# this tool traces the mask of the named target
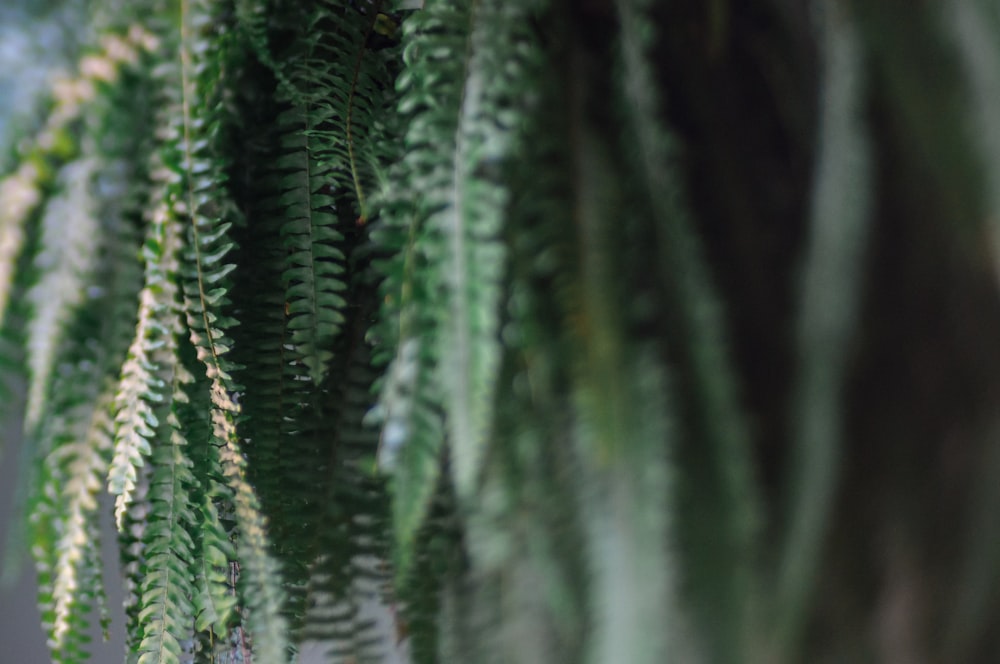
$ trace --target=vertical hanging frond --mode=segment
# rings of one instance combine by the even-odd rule
[[[34,310],[28,325],[29,343],[27,361],[30,378],[24,428],[30,433],[37,428],[43,416],[58,352],[76,308],[85,301],[87,285],[93,274],[100,238],[95,206],[90,191],[96,162],[90,158],[68,165],[59,179],[64,192],[48,203],[41,226],[40,251],[35,261],[35,267],[42,276],[28,295]]]
[[[199,3],[182,0],[179,7],[180,44],[178,82],[181,95],[172,140],[166,147],[164,162],[177,176],[168,192],[172,215],[187,228],[180,269],[184,309],[190,339],[209,380],[213,444],[219,445],[219,460],[226,483],[231,489],[238,536],[237,548],[241,559],[241,577],[256,657],[265,662],[281,662],[287,659],[287,628],[281,612],[284,603],[279,571],[270,551],[266,527],[255,490],[248,481],[236,421],[239,409],[235,402],[238,386],[234,383],[227,354],[232,344],[226,331],[236,323],[222,311],[228,303],[229,275],[235,266],[225,261],[234,245],[228,235],[235,209],[225,193],[225,166],[212,142],[220,130],[224,59],[231,56],[227,41],[212,41],[215,16]]]
[[[38,166],[27,161],[22,163],[14,173],[0,180],[0,325],[3,324],[11,295],[14,288],[15,269],[25,243],[26,231],[25,227],[32,212],[40,203],[42,198],[39,182]]]
[[[101,218],[100,228],[116,230],[112,233],[97,233],[94,263],[101,266],[81,278],[87,301],[79,303],[70,316],[71,323],[57,351],[59,369],[52,382],[45,408],[53,410],[31,432],[41,458],[41,493],[34,503],[41,517],[36,523],[34,542],[53,541],[56,555],[47,559],[35,548],[36,559],[46,580],[42,587],[41,602],[50,618],[50,647],[59,661],[77,661],[86,655],[83,645],[87,641],[85,615],[102,596],[98,547],[97,493],[108,470],[112,445],[111,405],[115,386],[114,374],[121,361],[126,342],[120,328],[129,326],[127,316],[106,314],[109,308],[113,313],[119,299],[130,300],[134,295],[135,268],[122,248],[130,246],[129,234],[113,216]],[[104,209],[97,199],[84,210]],[[83,187],[93,183],[85,178]]]
[[[192,464],[192,472],[198,481],[189,494],[189,500],[197,520],[192,536],[196,553],[193,567],[195,590],[193,601],[195,622],[200,648],[215,650],[226,648],[230,640],[243,633],[238,608],[235,570],[239,560],[233,545],[233,492],[225,481],[219,452],[213,436],[207,378],[189,383],[182,392],[175,392],[174,424],[189,442],[187,455]],[[199,369],[189,345],[183,344],[179,362],[188,375]]]
[[[126,35],[106,34],[101,39],[101,52],[84,57],[80,62],[78,78],[58,78],[53,85],[53,106],[42,128],[29,144],[16,171],[0,181],[0,325],[4,320],[13,283],[13,272],[25,238],[24,226],[40,203],[62,165],[76,155],[79,146],[69,130],[99,93],[99,86],[116,83],[122,67],[136,64],[140,52],[154,50],[158,44],[156,38],[138,26],[132,26]]]
[[[286,268],[282,276],[286,289],[288,340],[300,357],[315,385],[319,385],[333,356],[332,347],[344,321],[345,298],[343,236],[337,228],[338,222],[333,197],[322,192],[331,185],[334,163],[322,163],[312,133],[329,112],[324,108],[315,109],[314,105],[322,102],[320,98],[283,113],[277,121],[285,134],[281,140],[283,156],[279,158],[275,175],[278,180],[279,199],[285,221],[281,228],[281,240],[287,249]]]
[[[43,275],[28,296],[34,307],[28,333],[31,339],[28,358],[30,380],[25,426],[29,432],[38,424],[56,351],[72,308],[81,302],[83,278],[92,270],[100,238],[93,201],[89,192],[97,163],[91,158],[81,160],[66,167],[59,177],[64,194],[49,203],[42,223],[40,252],[36,259],[36,267]],[[136,62],[139,48],[153,48],[157,42],[141,29],[135,29],[125,38],[109,35],[103,41],[104,53],[82,57],[79,78],[59,82],[55,90],[56,104],[37,140],[37,153],[29,163],[35,167],[23,173],[12,191],[10,218],[3,226],[13,234],[9,239],[14,246],[20,244],[18,229],[36,196],[29,193],[39,188],[45,172],[39,163],[46,154],[74,154],[77,148],[67,129],[94,100],[100,86],[118,81],[121,65]]]
[[[773,642],[780,656],[793,656],[801,641],[810,596],[815,583],[837,480],[842,446],[842,416],[846,361],[858,312],[871,194],[868,186],[873,159],[863,118],[864,71],[862,46],[851,14],[836,0],[824,2],[823,38],[824,74],[818,162],[813,187],[809,245],[806,251],[797,330],[798,372],[792,427],[794,445],[787,528],[782,546],[776,598],[777,622]],[[842,286],[831,290],[831,282]]]
[[[628,136],[627,150],[637,176],[638,189],[655,219],[653,239],[659,250],[658,266],[671,330],[667,337],[672,345],[669,352],[679,358],[678,373],[691,406],[690,427],[697,440],[677,450],[692,464],[698,477],[685,483],[688,500],[699,513],[679,516],[679,539],[686,540],[690,596],[703,632],[701,638],[712,661],[741,662],[750,633],[757,528],[761,519],[761,498],[757,494],[747,426],[740,405],[726,333],[726,323],[687,204],[675,140],[662,120],[665,112],[654,52],[657,43],[653,4],[647,0],[620,0],[616,2],[621,28],[619,40],[623,75],[621,83]],[[726,563],[705,567],[700,563],[709,550],[724,551]]]
[[[33,338],[28,350],[30,409],[24,422],[32,452],[40,464],[35,497],[31,504],[33,550],[41,580],[40,599],[49,629],[49,646],[56,661],[75,662],[87,657],[87,612],[103,600],[98,543],[97,493],[108,470],[112,444],[111,404],[114,397],[114,377],[118,372],[132,319],[126,304],[136,295],[135,235],[123,215],[120,172],[111,154],[101,156],[93,136],[79,143],[83,156],[63,167],[56,178],[57,193],[45,205],[34,264],[41,276],[26,294],[32,309],[26,330]],[[101,42],[105,52],[80,60],[81,78],[65,84],[35,148],[34,165],[57,168],[61,160],[75,154],[79,146],[68,131],[77,119],[99,128],[107,111],[99,94],[118,79],[122,64],[136,62],[138,45],[129,37],[108,36]],[[35,185],[39,190],[50,176],[38,170]]]
[[[276,123],[281,134],[279,153],[271,179],[276,201],[271,206],[282,219],[281,238],[287,253],[283,278],[286,288],[288,341],[316,386],[321,383],[333,358],[332,348],[345,322],[347,303],[344,298],[347,243],[345,237],[368,219],[365,189],[376,186],[380,169],[390,148],[382,143],[384,120],[378,116],[388,112],[392,82],[385,58],[368,48],[368,39],[377,16],[377,8],[340,2],[322,2],[309,16],[309,30],[300,33],[287,55],[272,65],[279,82],[278,100],[288,107],[279,114]]]
[[[62,479],[59,504],[62,511],[55,524],[57,556],[54,560],[51,603],[52,617],[49,645],[55,655],[67,662],[83,656],[83,625],[80,615],[99,592],[100,576],[96,549],[99,539],[97,519],[97,496],[107,465],[107,456],[110,450],[110,419],[108,415],[111,393],[109,389],[93,401],[84,401],[77,405],[77,411],[68,411],[77,418],[89,412],[91,419],[85,428],[72,427],[63,435],[75,437],[54,440],[55,448],[46,460],[53,476]]]
[[[139,618],[143,635],[138,647],[138,664],[179,664],[193,649],[195,608],[194,571],[191,564],[198,552],[191,533],[198,531],[198,521],[194,507],[189,498],[197,483],[192,472],[187,441],[177,412],[187,398],[183,387],[194,380],[179,364],[173,367],[170,378],[172,403],[160,435],[151,451],[152,470],[150,474],[148,494],[149,512],[142,535],[144,564],[146,573],[141,585]]]
[[[670,464],[674,448],[665,375],[651,349],[642,353],[626,340],[627,323],[632,315],[620,289],[620,275],[628,275],[624,246],[616,212],[624,207],[621,190],[614,181],[602,180],[601,174],[612,170],[608,145],[600,138],[591,113],[594,91],[587,80],[587,57],[577,53],[571,62],[574,154],[572,215],[576,277],[570,302],[569,336],[574,352],[572,371],[574,438],[580,469],[579,503],[587,545],[593,632],[587,658],[595,663],[617,658],[651,664],[669,659],[672,653],[684,661],[699,661],[686,639],[678,592],[679,560],[675,548],[674,523],[678,497],[672,486]]]
[[[668,452],[672,431],[666,412],[669,398],[662,373],[652,353],[637,358],[627,373],[632,377],[624,388],[635,408],[616,433],[630,449],[604,469],[592,459],[583,461],[586,474],[593,474],[582,490],[581,505],[585,518],[591,564],[591,602],[594,624],[590,653],[591,661],[602,662],[617,658],[650,663],[668,661],[672,656],[686,662],[700,662],[700,656],[689,641],[679,599],[679,561],[673,546],[673,506],[676,500],[670,476]],[[578,434],[582,447],[600,448],[601,442],[592,438],[602,430],[589,414],[579,413],[581,422]]]
[[[492,425],[495,384],[500,360],[501,283],[505,272],[505,253],[501,238],[503,213],[509,194],[502,180],[503,165],[519,144],[522,131],[519,112],[530,89],[525,80],[530,51],[510,51],[510,46],[528,38],[530,3],[497,3],[486,1],[459,6],[445,2],[434,2],[404,22],[405,68],[399,78],[400,114],[407,120],[406,151],[393,179],[410,187],[394,190],[385,202],[385,223],[372,236],[377,242],[398,247],[398,257],[386,266],[384,319],[398,319],[398,327],[383,332],[388,341],[396,340],[396,355],[388,371],[377,413],[383,418],[382,458],[384,467],[393,467],[398,542],[405,554],[428,509],[439,466],[442,435],[446,430],[452,453],[455,486],[465,500],[475,491]]]
[[[138,320],[126,362],[122,365],[121,380],[115,399],[115,448],[108,480],[108,491],[115,496],[115,519],[120,531],[123,527],[124,515],[131,501],[139,470],[152,451],[150,444],[160,423],[154,411],[165,399],[169,386],[164,375],[176,351],[176,335],[179,331],[176,308],[177,290],[176,286],[178,239],[175,225],[168,221],[166,207],[160,206],[154,213],[142,251],[145,262],[145,285],[140,294]]]

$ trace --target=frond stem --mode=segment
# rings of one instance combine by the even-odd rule
[[[347,106],[345,125],[347,146],[351,172],[359,207],[359,216],[357,220],[357,225],[364,225],[367,220],[367,213],[364,193],[360,180],[354,146],[352,130],[354,103],[363,59],[367,49],[367,44],[376,24],[383,0],[377,0],[372,8],[372,17],[359,49],[357,56],[355,60]]]

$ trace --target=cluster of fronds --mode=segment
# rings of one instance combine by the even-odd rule
[[[905,99],[909,82],[867,36],[886,16],[836,0],[819,1],[809,42],[818,61],[820,111],[809,101],[782,110],[789,125],[816,123],[809,202],[802,205],[802,286],[791,295],[789,404],[771,409],[765,396],[740,394],[755,370],[729,338],[754,326],[722,307],[740,287],[716,278],[709,259],[727,255],[696,172],[729,174],[728,158],[685,155],[673,123],[697,141],[702,89],[665,63],[683,47],[689,16],[649,0],[574,3],[563,0],[321,0],[150,0],[132,5],[99,2],[93,39],[73,76],[53,84],[47,118],[17,149],[14,169],[0,178],[0,353],[25,378],[23,474],[28,543],[40,578],[39,602],[54,661],[85,660],[91,613],[108,620],[98,545],[102,491],[112,495],[125,583],[128,662],[289,662],[317,649],[331,662],[792,662],[812,647],[824,543],[834,521],[852,335],[857,330],[877,160],[866,111],[870,57]],[[989,184],[1000,180],[995,104],[1000,102],[1000,30],[984,2],[962,0],[945,17],[954,57],[969,86],[972,124],[988,139],[979,153]],[[972,591],[992,570],[995,536],[969,558],[943,656],[967,656],[985,631],[990,600]],[[735,10],[722,0],[708,3],[703,49],[714,63]],[[763,438],[787,420],[788,467],[774,473]],[[746,416],[746,402],[760,407],[765,424]],[[994,220],[1000,203],[995,192],[983,205]],[[855,641],[836,652],[865,652]]]

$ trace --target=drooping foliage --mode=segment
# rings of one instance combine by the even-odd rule
[[[889,442],[901,420],[907,441],[928,439],[878,383],[881,352],[918,373],[910,398],[929,392],[920,373],[981,381],[993,395],[1000,371],[948,365],[870,312],[883,306],[925,320],[897,302],[909,278],[930,273],[957,292],[995,292],[996,191],[1000,160],[993,105],[1000,97],[1000,18],[986,0],[922,4],[897,28],[887,3],[655,0],[143,0],[94,2],[74,71],[55,81],[0,168],[0,359],[13,404],[23,405],[22,498],[43,623],[54,662],[83,662],[93,621],[125,620],[128,663],[623,662],[971,661],[994,645],[998,535],[989,471],[965,494],[949,479],[907,470],[906,451]],[[997,431],[988,397],[971,397],[939,433],[964,442],[953,467],[980,455],[995,472],[997,452],[981,441]],[[112,503],[126,596],[124,611],[106,605],[99,545],[100,510]],[[923,232],[949,245],[959,267],[926,266],[933,252],[886,218],[964,219],[953,235],[923,220]],[[935,58],[949,75],[928,102],[907,62]],[[857,536],[849,488],[877,507],[875,535]],[[959,554],[921,548],[935,531],[965,537]],[[927,483],[949,490],[945,500],[909,497]],[[940,627],[941,643],[922,643],[927,626]]]

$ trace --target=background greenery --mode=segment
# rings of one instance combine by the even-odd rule
[[[5,444],[2,463],[17,464],[24,521],[10,548],[28,545],[38,576],[42,622],[54,662],[86,658],[90,625],[107,623],[98,525],[112,495],[123,579],[127,662],[282,662],[319,653],[330,662],[727,662],[990,662],[998,648],[1000,349],[1000,6],[988,0],[901,3],[890,0],[582,0],[321,0],[95,0],[4,7],[0,113],[0,346],[11,418],[23,418],[24,445]]]

